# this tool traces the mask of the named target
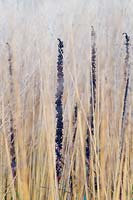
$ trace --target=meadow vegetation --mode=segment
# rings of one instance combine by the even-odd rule
[[[95,0],[86,2],[87,1],[74,0],[66,2],[58,0],[57,2],[39,0],[17,1],[13,4],[11,0],[1,1],[0,2],[0,11],[1,15],[0,24],[0,200],[132,200],[133,195],[133,102],[133,13],[131,8],[133,5],[132,1],[102,1],[101,3]]]

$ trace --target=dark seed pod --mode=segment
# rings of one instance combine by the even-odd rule
[[[59,39],[58,38],[59,43],[58,44],[58,53],[57,70],[57,86],[56,99],[55,103],[56,107],[56,117],[57,121],[56,128],[56,137],[55,141],[56,145],[56,170],[58,181],[61,177],[62,169],[62,151],[63,133],[63,114],[62,101],[64,86],[64,82],[63,65],[63,46],[64,48],[63,42]]]
[[[125,64],[125,69],[124,76],[125,82],[125,86],[124,101],[123,106],[122,121],[122,126],[123,126],[126,113],[126,107],[128,94],[129,86],[129,73],[130,75],[129,70],[130,70],[129,67],[130,67],[129,64],[129,55],[130,57],[129,52],[130,38],[127,33],[123,33],[124,36],[125,34],[125,41],[126,39],[125,44],[126,49]]]
[[[92,77],[90,77],[91,83],[91,98],[90,100],[94,109],[95,112],[96,102],[96,34],[92,25],[91,38],[91,43],[92,41],[91,48],[91,72],[90,76]]]
[[[89,71],[90,71],[90,100],[89,98],[90,112],[88,118],[88,124],[90,125],[90,129],[88,128],[87,127],[86,138],[86,165],[87,177],[89,177],[90,165],[90,134],[94,135],[94,116],[96,105],[96,34],[93,26],[92,25],[91,34],[91,67]]]
[[[77,102],[74,108],[74,116],[73,123],[74,131],[73,138],[73,142],[74,144],[75,140],[77,129],[77,121],[78,113],[78,109]]]
[[[120,159],[122,159],[122,153],[124,150],[124,146],[125,136],[124,132],[125,133],[126,124],[128,112],[127,108],[128,98],[129,90],[130,70],[129,57],[130,59],[129,48],[130,44],[129,41],[130,43],[130,38],[127,33],[123,33],[124,36],[125,34],[125,45],[126,49],[125,62],[125,71],[124,73],[125,87],[124,95],[123,104],[122,121],[121,126],[121,131],[120,148]],[[123,180],[124,176],[123,178],[123,172],[122,174],[121,183],[122,183],[120,188],[119,199],[121,200],[122,198],[122,190]]]
[[[13,113],[12,115],[13,108],[12,106],[13,102],[9,102],[10,108],[10,120],[9,125],[10,129],[9,127],[10,143],[10,149],[11,165],[12,173],[14,180],[16,177],[16,160],[15,145],[15,131],[14,124]],[[12,56],[11,49],[9,43],[6,43],[8,47],[8,52],[9,58],[8,56],[9,68],[9,73],[10,89],[10,97],[13,97],[13,75],[12,60]],[[13,101],[13,98],[11,98],[11,101]]]

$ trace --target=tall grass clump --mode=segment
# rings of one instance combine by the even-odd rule
[[[133,25],[132,21],[133,15],[131,8],[133,7],[133,2],[128,0],[120,1],[98,1],[88,0],[67,1],[37,0],[28,1],[24,0],[18,1],[5,0],[0,2],[0,11],[1,15],[0,22],[0,200],[131,200],[133,188],[132,146],[133,136],[132,132],[133,122],[132,102],[133,86],[133,71],[132,67],[133,61],[132,35]]]

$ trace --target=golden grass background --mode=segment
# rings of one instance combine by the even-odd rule
[[[132,46],[133,30],[133,1],[75,1],[62,1],[58,0],[54,1],[14,1],[9,0],[5,1],[0,0],[0,11],[1,15],[0,22],[0,199],[3,200],[19,199],[24,200],[51,200],[64,199],[82,200],[86,194],[86,199],[91,200],[131,200],[133,191],[133,158],[132,154],[133,112],[133,72],[132,68],[133,62],[133,50]],[[56,114],[55,107],[55,103],[57,63],[57,37],[62,39],[64,43],[64,85],[63,108],[64,125],[63,144],[63,157],[64,161],[63,170],[60,186],[58,187],[55,164],[56,157],[55,152]],[[91,26],[93,25],[97,36],[96,41],[97,55],[96,59],[97,69],[97,100],[95,116],[95,133],[90,139],[91,142],[90,173],[89,181],[86,175],[85,148],[85,143],[87,126],[87,120],[89,112],[89,101],[90,95],[89,91],[91,59]],[[120,154],[121,128],[125,86],[124,76],[125,66],[125,37],[121,34],[126,31],[130,37],[130,55],[129,59],[130,67],[130,79],[126,110],[127,114],[126,118],[124,134],[124,146],[121,157]],[[11,167],[10,144],[10,112],[12,112],[15,132],[15,147],[17,167],[16,166],[17,176],[15,185],[12,175]],[[72,145],[74,107],[77,102],[78,107],[77,130],[74,146]],[[12,71],[12,79],[9,73],[9,52],[6,42],[10,44]],[[69,180],[71,172],[73,179],[73,196],[69,193],[70,189]],[[73,166],[76,159],[76,167],[73,171]],[[95,186],[96,181],[97,189]]]

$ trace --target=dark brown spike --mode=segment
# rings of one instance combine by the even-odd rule
[[[64,82],[63,65],[63,46],[64,48],[63,42],[59,39],[58,38],[59,43],[58,44],[58,53],[57,70],[57,84],[56,101],[55,100],[56,108],[56,117],[57,121],[56,128],[56,137],[55,141],[56,145],[56,170],[58,181],[58,183],[61,177],[62,171],[62,162],[63,164],[62,151],[61,153],[62,149],[63,135],[63,114],[62,101],[64,86]]]
[[[9,127],[10,141],[10,152],[11,160],[11,164],[12,174],[15,181],[16,178],[16,160],[15,145],[15,136],[14,121],[12,111],[13,113],[13,102],[9,102],[10,108],[10,118],[9,125],[10,129]],[[12,59],[11,47],[10,47],[9,43],[6,43],[8,48],[8,56],[9,68],[9,72],[10,88],[10,97],[11,97],[10,101],[13,101],[13,91],[14,93],[13,88],[13,74]]]

